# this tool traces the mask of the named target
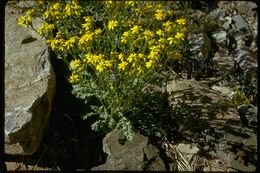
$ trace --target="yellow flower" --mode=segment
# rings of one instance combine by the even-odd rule
[[[123,61],[118,65],[118,69],[121,70],[125,70],[126,67],[128,63],[124,61]]]
[[[139,53],[138,56],[140,59],[145,59],[145,55],[141,53]]]
[[[162,30],[160,29],[156,31],[156,34],[159,36],[164,36],[164,34]]]
[[[86,31],[90,30],[91,26],[91,23],[83,23],[82,26],[82,28],[86,30]]]
[[[155,50],[153,50],[149,53],[148,58],[151,59],[158,59],[159,57],[159,51]]]
[[[108,60],[106,61],[105,62],[105,66],[109,68],[112,68],[113,66],[114,60]]]
[[[128,58],[127,57],[127,61],[131,63],[132,61],[136,59],[136,54],[134,53],[135,54],[130,54]]]
[[[55,39],[51,40],[46,40],[46,43],[49,44],[52,49],[53,50],[54,50],[59,47],[60,41],[58,39]]]
[[[79,45],[83,45],[93,40],[93,35],[95,34],[88,32],[84,34],[79,40]]]
[[[175,39],[179,40],[181,40],[179,39],[184,40],[185,35],[182,33],[177,32],[175,36]]]
[[[59,43],[58,50],[63,51],[65,50],[65,42],[67,42],[63,39],[59,39]]]
[[[166,43],[166,39],[162,37],[162,39],[161,37],[158,41],[158,43],[163,45],[164,44]]]
[[[88,63],[93,63],[93,57],[92,59],[93,55],[90,53],[89,53],[85,55],[85,59],[86,59]]]
[[[66,4],[65,9],[66,14],[65,12],[66,16],[71,16],[72,15],[72,11],[71,4]]]
[[[102,30],[99,28],[94,31],[95,35],[98,35],[102,33]]]
[[[137,9],[134,9],[136,17],[137,16],[141,16],[142,14],[142,10],[140,8],[135,8]],[[140,22],[140,21],[139,20],[139,22]]]
[[[109,1],[105,1],[105,3],[109,5],[113,4],[113,1],[111,0]]]
[[[34,13],[34,9],[31,9],[26,12],[26,16],[28,16],[28,17],[32,15]]]
[[[128,5],[132,6],[132,7],[137,3],[134,1],[125,1],[125,4]]]
[[[135,25],[135,26],[131,28],[132,34],[136,34],[134,33],[138,34],[141,29],[141,27],[137,25]]]
[[[180,25],[185,25],[186,23],[186,19],[182,18],[178,19],[175,21]]]
[[[80,15],[82,12],[82,7],[76,3],[78,2],[74,0],[72,2],[72,6],[71,7],[73,10],[73,14],[77,15],[75,16],[80,16]]]
[[[59,10],[60,8],[61,7],[59,2],[57,2],[53,4],[50,8],[50,9]]]
[[[173,22],[168,21],[164,23],[163,22],[163,26],[167,28],[170,27],[171,27],[172,23]]]
[[[163,26],[164,26],[166,31],[169,32],[173,29],[173,23],[169,21],[168,21],[164,23],[163,22]]]
[[[70,62],[70,67],[73,71],[74,70],[80,67],[81,63],[80,60],[77,59]]]
[[[118,59],[122,61],[123,61],[124,57],[124,55],[125,54],[121,53],[118,55]]]
[[[130,36],[130,32],[129,31],[125,31],[123,34],[124,37],[129,37]]]
[[[157,9],[156,11],[155,18],[158,20],[163,20],[166,16],[166,15],[163,10]]]
[[[77,83],[79,80],[79,75],[77,74],[72,74],[69,79],[69,82],[73,84]]]
[[[108,22],[108,26],[109,30],[114,30],[114,26],[115,28],[118,24],[119,23],[115,20],[111,20]]]
[[[121,43],[125,43],[126,44],[128,40],[128,38],[130,34],[130,32],[129,31],[125,31],[123,34],[123,36],[121,36]]]
[[[104,72],[105,66],[106,68],[104,61],[100,61],[98,65],[96,66],[96,70],[101,73],[103,70]]]
[[[155,45],[153,44],[157,41],[154,39],[152,39],[148,41],[149,46]]]
[[[148,60],[150,61],[146,62],[146,66],[147,68],[151,68],[155,63],[155,61],[153,60]]]
[[[69,39],[71,41],[69,42],[76,43],[78,39],[78,36],[74,36]]]
[[[67,40],[64,45],[66,48],[68,50],[73,47],[73,43],[69,40]]]
[[[51,12],[47,10],[47,11],[44,12],[44,15],[47,20],[51,15]]]
[[[154,33],[153,32],[149,30],[146,30],[143,32],[145,39],[149,40],[147,39],[150,39],[154,37]]]
[[[28,25],[28,21],[26,17],[24,16],[23,16],[19,18],[18,21],[18,25],[22,26],[23,25],[27,26]]]
[[[97,63],[102,60],[102,56],[100,55],[93,55],[92,58],[93,63]]]
[[[92,21],[92,16],[87,16],[83,17],[86,23],[91,23]]]
[[[56,38],[62,38],[62,32],[60,31],[59,30],[56,34]]]
[[[172,37],[167,38],[168,42],[169,40],[169,45],[172,45],[173,41],[174,43],[174,38]]]

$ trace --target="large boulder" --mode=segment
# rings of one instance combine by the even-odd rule
[[[143,171],[141,170],[165,171],[166,169],[163,161],[160,157],[158,148],[151,144],[149,142],[148,138],[140,134],[136,133],[135,136],[131,142],[125,140],[122,131],[115,128],[114,130],[107,134],[103,141],[103,148],[104,152],[108,154],[108,156],[105,164],[92,168],[92,170],[122,170]]]
[[[17,20],[21,15],[20,11],[12,8],[7,5],[5,11],[5,153],[10,154],[17,154],[26,155],[31,154],[37,150],[41,141],[44,131],[48,125],[49,118],[52,104],[52,100],[55,89],[55,75],[51,65],[49,50],[44,39],[40,37],[36,33],[28,31],[25,27],[21,27],[17,25]]]

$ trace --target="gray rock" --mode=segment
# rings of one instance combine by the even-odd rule
[[[237,160],[233,160],[229,163],[231,163],[231,165],[233,168],[243,172],[254,172],[256,171],[256,167],[254,165],[250,164],[248,165],[244,163]]]
[[[221,2],[217,2],[219,3],[217,4],[219,8],[223,10],[224,12],[225,10],[226,15],[228,15],[232,13],[232,9],[234,9],[234,3],[233,2],[223,1],[219,1]]]
[[[229,71],[234,67],[234,62],[233,58],[226,53],[219,52],[215,53],[215,54],[213,58],[213,61],[215,65],[215,67],[217,68],[219,75],[224,74]],[[226,49],[225,51],[227,51]]]
[[[234,10],[236,10],[239,14],[244,16],[247,17],[256,15],[256,11],[257,5],[255,2],[245,1],[238,1],[234,2]]]
[[[257,71],[258,67],[256,54],[251,51],[250,50],[247,46],[241,46],[237,48],[232,52],[232,55],[234,59],[239,66],[243,70],[244,74],[253,75],[257,73]]]
[[[159,155],[159,150],[154,146],[149,143],[148,138],[140,134],[136,134],[132,142],[126,141],[124,145],[119,144],[119,139],[123,131],[115,129],[108,133],[103,140],[103,149],[108,155],[106,163],[97,167],[92,168],[91,170],[131,170],[135,171],[148,170],[155,170],[159,171],[162,170],[166,170],[164,163]]]
[[[237,2],[236,9],[240,12],[238,13],[242,14],[240,13],[247,14],[248,9],[249,11],[249,6],[247,5],[243,2],[239,2],[238,4]]]
[[[218,158],[226,163],[226,166],[241,171],[248,169],[255,170],[256,166],[257,146],[257,136],[253,129],[244,126],[241,122],[237,110],[227,104],[221,105],[219,101],[224,99],[227,96],[222,95],[217,91],[212,90],[206,85],[196,81],[190,80],[181,80],[183,79],[174,81],[168,83],[167,87],[167,91],[170,95],[170,99],[169,103],[173,106],[173,111],[181,113],[175,110],[181,109],[184,114],[180,115],[175,115],[182,118],[181,121],[182,125],[188,130],[194,133],[200,133],[204,136],[205,140],[210,147],[207,152],[209,154],[213,157]],[[199,125],[194,126],[198,118],[200,122],[204,121],[204,127],[198,131]],[[239,158],[240,160],[240,165],[235,161]],[[186,112],[185,107],[186,106],[188,107]]]
[[[222,47],[227,47],[228,45],[228,40],[229,42],[228,37],[228,33],[226,31],[222,30],[223,31],[219,31],[213,34],[212,37],[215,39],[216,43]]]
[[[221,94],[222,95],[226,97],[228,97],[233,93],[232,88],[225,86],[212,85],[214,86],[210,87],[214,90],[219,91]]]
[[[256,168],[256,164],[255,166],[257,155],[257,137],[253,130],[250,129],[242,126],[240,123],[228,124],[223,128],[222,128],[220,132],[223,136],[214,144],[214,148],[213,150],[209,152],[213,157],[217,157],[226,162],[227,166],[240,171],[243,171],[248,168],[253,172]]]
[[[6,6],[5,29],[5,153],[10,154],[19,154],[26,155],[31,154],[37,150],[42,138],[43,133],[48,125],[55,85],[55,75],[50,62],[49,55],[49,51],[44,39],[32,32],[28,32],[26,28],[17,26],[17,20],[21,15],[18,11],[14,10],[7,6]]]
[[[215,108],[216,105],[217,107],[218,102],[223,99],[219,91],[216,91],[210,88],[205,84],[203,84],[200,82],[193,80],[189,80],[182,79],[174,81],[168,82],[167,89],[168,94],[169,92],[169,102],[173,109],[180,108],[178,107],[187,105],[188,106],[190,111],[195,110],[193,111],[198,111],[201,117],[199,118],[208,119],[209,117],[208,113],[213,114],[214,118],[209,118],[212,120],[208,123],[213,123],[213,121],[219,118],[230,119],[238,119],[237,111],[233,108],[231,107],[225,108],[226,112],[224,114],[224,108],[222,112],[218,111],[221,108]]]
[[[215,8],[214,10],[210,12],[210,16],[217,18],[222,17],[226,16],[225,15],[225,12],[222,10],[218,8]]]
[[[184,155],[185,159],[189,162],[191,162],[193,156],[197,154],[200,150],[195,144],[187,144],[181,143],[177,145],[178,148],[180,152]]]
[[[229,22],[225,22],[222,26],[223,29],[227,30],[231,27],[230,26]]]
[[[248,125],[251,127],[257,127],[257,121],[258,123],[257,118],[257,108],[249,107],[250,108],[246,111],[245,116],[248,122]]]
[[[233,16],[232,19],[235,23],[235,25],[238,31],[243,31],[248,30],[248,25],[245,21],[241,15],[235,15],[237,16]]]

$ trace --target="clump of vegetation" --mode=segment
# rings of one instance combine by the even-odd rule
[[[18,21],[18,25],[23,25],[35,31],[46,38],[46,42],[57,55],[61,59],[70,67],[71,74],[68,80],[73,86],[73,93],[78,97],[85,100],[85,102],[91,104],[92,111],[86,114],[83,118],[93,117],[97,120],[92,125],[93,130],[108,130],[116,128],[122,129],[122,130],[129,141],[133,138],[134,131],[132,119],[136,119],[143,114],[138,114],[139,110],[138,105],[142,103],[142,97],[144,92],[144,88],[155,83],[158,73],[168,68],[170,64],[175,61],[182,62],[185,49],[187,33],[188,33],[188,21],[186,18],[176,15],[167,2],[139,1],[106,1],[90,2],[71,0],[73,1],[36,1],[34,5],[30,7]],[[42,19],[43,22],[40,27],[34,26],[32,21],[35,17]]]

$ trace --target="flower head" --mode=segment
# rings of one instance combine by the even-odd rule
[[[69,79],[69,82],[72,84],[74,84],[78,82],[79,80],[79,75],[77,74],[72,74]]]
[[[124,61],[122,61],[118,66],[119,71],[120,70],[123,70],[124,71],[128,63]]]
[[[175,21],[180,25],[185,25],[186,23],[186,19],[182,18],[178,19]]]
[[[80,67],[81,63],[80,60],[77,59],[72,61],[71,60],[70,67],[73,71],[74,70]]]
[[[165,16],[166,18],[166,13],[165,15],[164,10],[157,9],[156,11],[155,18],[158,20],[164,20]]]
[[[175,39],[180,40],[184,40],[185,35],[182,33],[177,32],[175,36]]]
[[[108,23],[108,29],[110,30],[114,30],[114,29],[118,24],[119,23],[115,20],[110,20]]]

